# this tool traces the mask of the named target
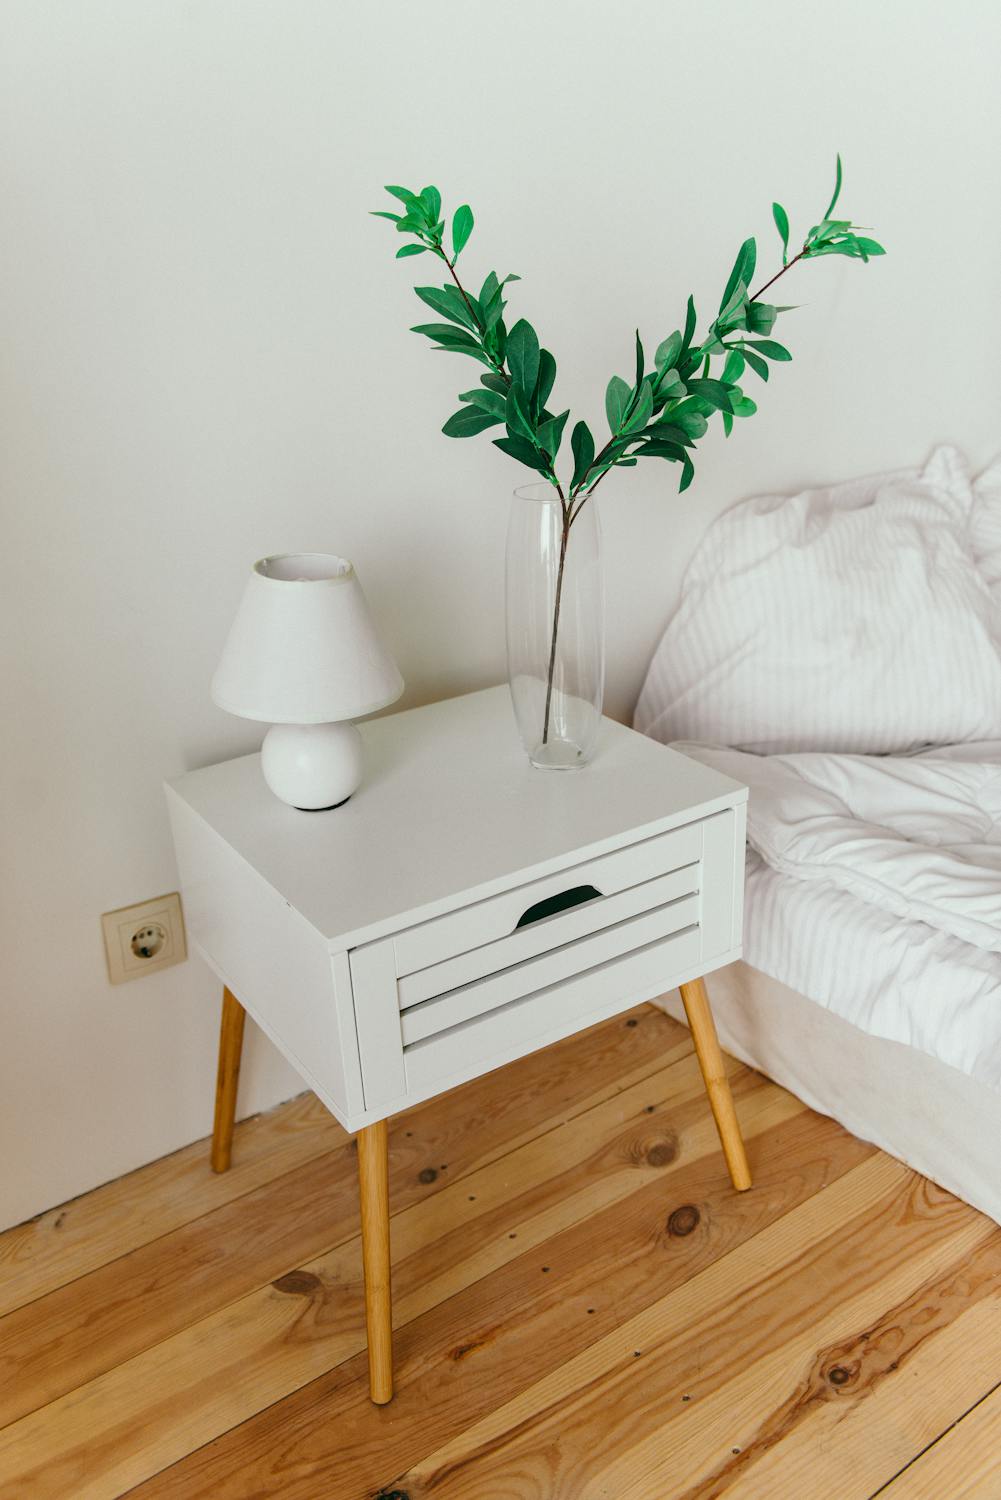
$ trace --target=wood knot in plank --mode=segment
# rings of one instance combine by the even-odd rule
[[[827,1372],[827,1379],[830,1384],[838,1388],[843,1387],[857,1380],[859,1375],[859,1366],[848,1367],[842,1364],[831,1367]]]
[[[300,1269],[289,1272],[272,1282],[273,1287],[280,1292],[292,1295],[305,1296],[310,1296],[320,1289],[321,1285],[320,1279],[313,1273]]]
[[[438,1176],[438,1171],[432,1167],[426,1167],[418,1173],[419,1181],[423,1184],[430,1184],[436,1181]]]
[[[700,1222],[701,1216],[698,1208],[692,1204],[685,1204],[674,1210],[669,1216],[667,1222],[667,1229],[669,1234],[674,1237],[683,1237],[692,1233]]]
[[[678,1143],[677,1138],[673,1133],[669,1133],[649,1146],[646,1152],[645,1159],[648,1165],[655,1167],[665,1166],[675,1161],[678,1155]]]
[[[488,1345],[495,1337],[499,1329],[499,1325],[484,1330],[477,1336],[465,1342],[454,1347],[450,1352],[449,1358],[456,1362],[460,1362],[476,1351]]]

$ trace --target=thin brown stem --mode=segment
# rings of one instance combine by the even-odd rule
[[[784,266],[767,282],[754,293],[749,299],[752,302],[756,300],[806,254],[805,246],[797,255]]]
[[[562,535],[553,617],[550,654],[549,659],[542,742],[545,746],[548,742],[552,696],[562,590],[570,526],[565,517]]]
[[[454,261],[450,261],[443,250],[442,257],[455,285],[463,299],[469,313],[477,328],[482,333],[481,322],[476,313],[465,290],[455,272],[454,267]]]

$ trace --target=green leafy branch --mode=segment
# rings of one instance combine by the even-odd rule
[[[555,381],[556,363],[552,354],[540,345],[536,332],[526,320],[520,320],[508,331],[504,318],[504,287],[520,278],[512,273],[501,279],[491,270],[476,297],[463,286],[454,267],[473,230],[473,213],[467,204],[460,207],[452,218],[452,258],[444,247],[445,221],[440,218],[441,196],[433,185],[415,193],[397,185],[385,189],[406,207],[403,215],[381,211],[376,215],[394,221],[398,231],[415,237],[397,251],[397,259],[430,252],[444,262],[453,285],[414,287],[418,297],[448,322],[416,325],[412,330],[431,339],[436,350],[468,355],[488,367],[479,387],[460,394],[461,408],[444,424],[443,431],[449,437],[470,437],[497,425],[505,425],[507,435],[494,440],[495,445],[523,464],[541,473],[557,490],[566,511],[568,502],[554,468],[569,411],[556,416],[546,406]]]
[[[693,451],[717,411],[727,437],[735,419],[752,416],[758,408],[740,384],[748,371],[767,382],[771,365],[793,358],[785,346],[770,338],[777,316],[791,309],[760,301],[763,293],[800,261],[841,254],[865,262],[886,252],[848,220],[832,218],[842,188],[842,167],[838,155],[834,193],[822,219],[809,230],[796,254],[789,258],[789,218],[781,204],[773,203],[773,218],[782,242],[782,267],[754,293],[749,289],[756,269],[757,247],[753,236],[741,245],[715,317],[703,338],[696,339],[697,313],[692,296],[688,300],[684,329],[674,331],[658,345],[649,370],[638,330],[635,339],[635,369],[631,380],[613,375],[604,396],[609,435],[599,450],[587,422],[578,421],[571,430],[572,476],[565,490],[555,470],[569,411],[555,414],[547,406],[556,379],[556,361],[524,318],[507,331],[503,289],[518,276],[489,273],[476,297],[461,282],[455,266],[472,233],[474,219],[468,204],[456,209],[451,226],[452,256],[445,248],[440,192],[433,185],[416,193],[397,185],[386,188],[406,212],[378,212],[410,239],[396,252],[399,259],[431,252],[447,266],[450,284],[414,288],[421,300],[446,321],[417,325],[413,330],[431,339],[436,350],[467,355],[487,367],[478,387],[460,394],[461,407],[444,423],[443,432],[450,437],[470,437],[499,425],[506,429],[494,445],[545,478],[556,490],[562,504],[565,536],[604,475],[613,468],[634,466],[642,456],[680,464],[680,490],[686,490],[694,476]],[[713,374],[713,361],[723,359],[722,369]]]

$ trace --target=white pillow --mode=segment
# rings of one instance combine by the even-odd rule
[[[637,705],[635,727],[664,741],[683,739],[722,744],[762,753],[822,750],[868,753],[904,752],[925,745],[1001,737],[1001,462],[981,477],[975,494],[962,458],[954,449],[939,448],[922,471],[904,471],[786,496],[761,497],[733,507],[711,526],[687,568],[680,604],[655,653]]]

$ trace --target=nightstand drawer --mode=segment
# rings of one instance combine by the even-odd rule
[[[397,934],[393,939],[396,975],[401,978],[508,937],[538,920],[546,920],[554,947],[560,940],[553,925],[559,918],[546,917],[544,907],[591,888],[593,927],[601,925],[595,912],[598,897],[609,898],[629,888],[696,863],[702,855],[703,824],[699,822],[649,838],[561,870],[552,875],[515,886],[502,893]]]
[[[697,894],[693,893],[656,905],[649,894],[645,895],[652,908],[628,919],[614,922],[602,902],[603,926],[597,933],[553,947],[539,956],[519,962],[492,963],[488,977],[447,990],[421,1003],[402,1010],[402,1034],[404,1047],[481,1014],[568,979],[698,923],[699,907]],[[639,889],[647,894],[650,887],[661,887],[663,882],[655,881]],[[505,944],[489,945],[489,949],[509,947]]]
[[[483,1071],[512,1056],[529,1051],[607,1014],[611,997],[621,1010],[671,984],[672,976],[686,977],[700,962],[700,933],[697,924],[574,976],[572,980],[537,991],[404,1048],[404,1062],[408,1091],[416,1096],[444,1086],[470,1070]]]
[[[510,1057],[542,1045],[567,1031],[666,990],[733,948],[739,940],[739,905],[735,900],[744,829],[731,809],[501,892],[431,921],[351,950],[349,959],[363,1088],[367,1110],[392,1105],[495,1066],[494,1053]]]
[[[581,885],[579,871],[572,871],[560,879],[561,892],[548,900],[553,904],[568,902],[559,910],[548,914],[546,901],[528,905],[513,933],[488,942],[399,979],[397,989],[400,1009],[407,1012],[438,996],[488,976],[525,966],[528,960],[572,944],[602,930],[626,923],[629,919],[693,895],[699,888],[700,865],[697,852],[694,861],[678,870],[607,896],[589,883]],[[525,898],[523,893],[514,905],[519,906]]]

